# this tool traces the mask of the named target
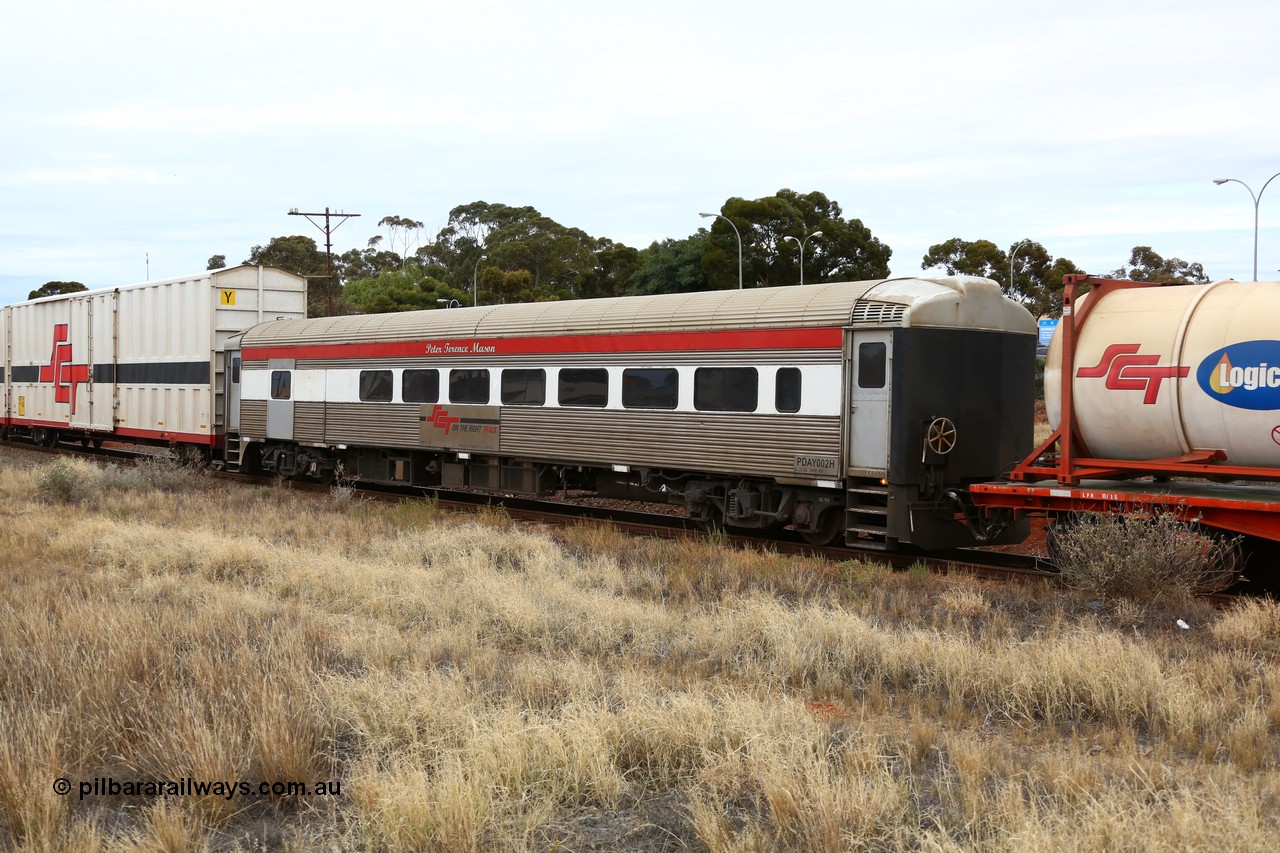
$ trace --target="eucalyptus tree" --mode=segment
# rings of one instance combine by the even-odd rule
[[[961,238],[953,238],[931,246],[922,259],[922,269],[941,267],[950,275],[962,274],[988,278],[1000,284],[1005,293],[1021,302],[1037,317],[1060,313],[1064,275],[1083,272],[1071,260],[1063,258],[1054,259],[1041,243],[1028,239],[1017,241],[1005,251],[989,240],[968,241]]]
[[[639,264],[629,280],[628,293],[639,295],[666,293],[686,293],[712,289],[707,269],[706,259],[712,250],[711,234],[704,228],[700,228],[695,234],[687,238],[656,241],[639,253]],[[736,266],[736,243],[734,261]],[[736,271],[734,281],[736,287]]]
[[[753,200],[729,198],[719,212],[733,223],[741,236],[744,287],[799,284],[799,247],[787,237],[803,240],[819,230],[822,235],[808,240],[805,246],[805,280],[809,282],[871,279],[888,276],[892,249],[875,237],[860,219],[845,218],[839,204],[820,192],[799,193],[783,188],[774,195]],[[730,224],[718,218],[711,225],[712,244],[705,253],[703,264],[713,288],[737,287],[738,275],[738,238]]]
[[[492,265],[509,272],[524,270],[529,271],[531,292],[538,298],[570,298],[582,295],[585,287],[598,282],[597,253],[602,243],[580,229],[564,226],[530,206],[515,207],[478,201],[451,209],[447,224],[438,234],[428,253],[432,259],[449,269],[454,281],[469,280],[476,274],[482,256]]]
[[[1189,284],[1207,284],[1211,279],[1205,274],[1202,264],[1184,261],[1176,257],[1167,259],[1155,252],[1148,246],[1137,246],[1132,249],[1128,263],[1110,273],[1111,277],[1146,282],[1173,282]]]
[[[89,289],[82,283],[77,281],[49,281],[38,288],[29,292],[28,299],[37,299],[47,296],[81,292]]]
[[[368,313],[382,313],[440,308],[448,305],[454,300],[464,304],[471,294],[452,287],[445,282],[424,274],[419,268],[411,267],[382,271],[371,277],[352,280],[345,285],[343,295],[348,304],[357,311]]]

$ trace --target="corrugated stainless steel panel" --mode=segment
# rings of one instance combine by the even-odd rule
[[[735,350],[721,352],[639,353],[556,354],[552,356],[540,354],[514,356],[478,355],[450,357],[378,359],[379,363],[398,368],[444,368],[482,364],[486,367],[514,366],[531,364],[548,367],[582,365],[599,366],[661,363],[673,365],[746,364],[797,364],[840,363],[840,353],[835,350],[788,350],[784,352],[772,351]],[[368,369],[371,359],[351,358],[347,359],[297,359],[297,369]]]
[[[489,338],[520,336],[578,335],[769,328],[845,326],[850,322],[856,301],[874,292],[874,299],[906,305],[904,324],[1000,329],[1035,334],[1035,323],[1026,309],[1001,294],[997,284],[985,279],[959,276],[934,279],[910,278],[789,287],[507,305],[306,320],[286,320],[261,324],[244,335],[244,347]]]
[[[510,457],[600,465],[623,464],[633,466],[791,478],[794,474],[796,455],[839,456],[840,428],[839,417],[780,415],[684,413],[559,409],[523,409],[512,407],[502,409],[501,454]]]
[[[326,442],[325,429],[325,404],[321,402],[294,402],[294,417],[293,436],[297,442],[322,443]]]
[[[328,443],[380,447],[412,448],[421,446],[420,433],[420,421],[421,405],[415,404],[360,403],[325,403],[324,428],[324,441]]]
[[[880,282],[871,281],[784,288],[770,288],[494,306],[265,323],[244,336],[244,347],[284,345],[360,342],[389,342],[402,340],[612,333],[648,331],[703,330],[768,327],[845,325],[857,298]]]
[[[267,404],[266,400],[242,400],[240,422],[242,435],[257,438],[265,438],[266,434]]]

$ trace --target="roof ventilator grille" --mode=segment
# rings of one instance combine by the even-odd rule
[[[852,314],[852,324],[867,326],[896,326],[901,325],[907,306],[901,303],[877,300],[860,299],[855,303]]]

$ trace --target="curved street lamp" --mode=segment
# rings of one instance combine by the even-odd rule
[[[1031,243],[1031,239],[1025,239],[1014,245],[1010,254],[1010,273],[1008,286],[1011,295],[1014,293],[1014,260],[1019,249],[1023,246]]]
[[[736,226],[729,218],[721,214],[715,213],[702,212],[699,215],[704,218],[709,218],[713,217],[723,219],[730,224],[734,231],[738,241],[738,247],[739,289],[743,289],[743,260],[741,235]]]
[[[797,243],[799,249],[800,285],[804,286],[804,247],[808,240],[812,238],[822,236],[823,231],[819,230],[809,234],[802,239],[797,238],[789,235],[784,235],[784,240],[790,240]]]
[[[478,305],[477,298],[477,292],[478,270],[480,263],[487,259],[487,255],[482,254],[476,262],[473,272],[473,306]]]
[[[1269,178],[1258,193],[1254,194],[1251,188],[1242,181],[1233,178],[1217,179],[1213,181],[1217,186],[1230,182],[1238,183],[1245,187],[1252,197],[1255,209],[1254,247],[1253,264],[1253,281],[1257,282],[1258,224],[1258,215],[1261,196],[1271,181],[1280,176],[1280,171]]]
[[[457,299],[436,298],[437,303],[445,304],[445,308],[458,308],[462,306]]]

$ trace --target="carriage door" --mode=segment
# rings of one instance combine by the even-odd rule
[[[103,431],[114,431],[118,403],[116,371],[119,351],[117,292],[110,291],[70,299],[71,319],[68,341],[71,345],[69,362],[60,366],[58,383],[69,382],[72,388],[69,426],[76,428]]]
[[[888,330],[859,330],[852,333],[849,376],[849,394],[848,466],[853,475],[884,477],[888,467],[890,416],[890,386],[892,355],[892,333]]]
[[[292,440],[294,425],[294,404],[292,392],[292,381],[295,364],[294,359],[270,359],[268,363],[269,373],[269,388],[267,406],[267,438],[272,439]]]
[[[229,343],[224,352],[223,380],[224,384],[224,416],[223,420],[225,433],[240,433],[241,387],[241,352],[237,345],[234,349]]]

